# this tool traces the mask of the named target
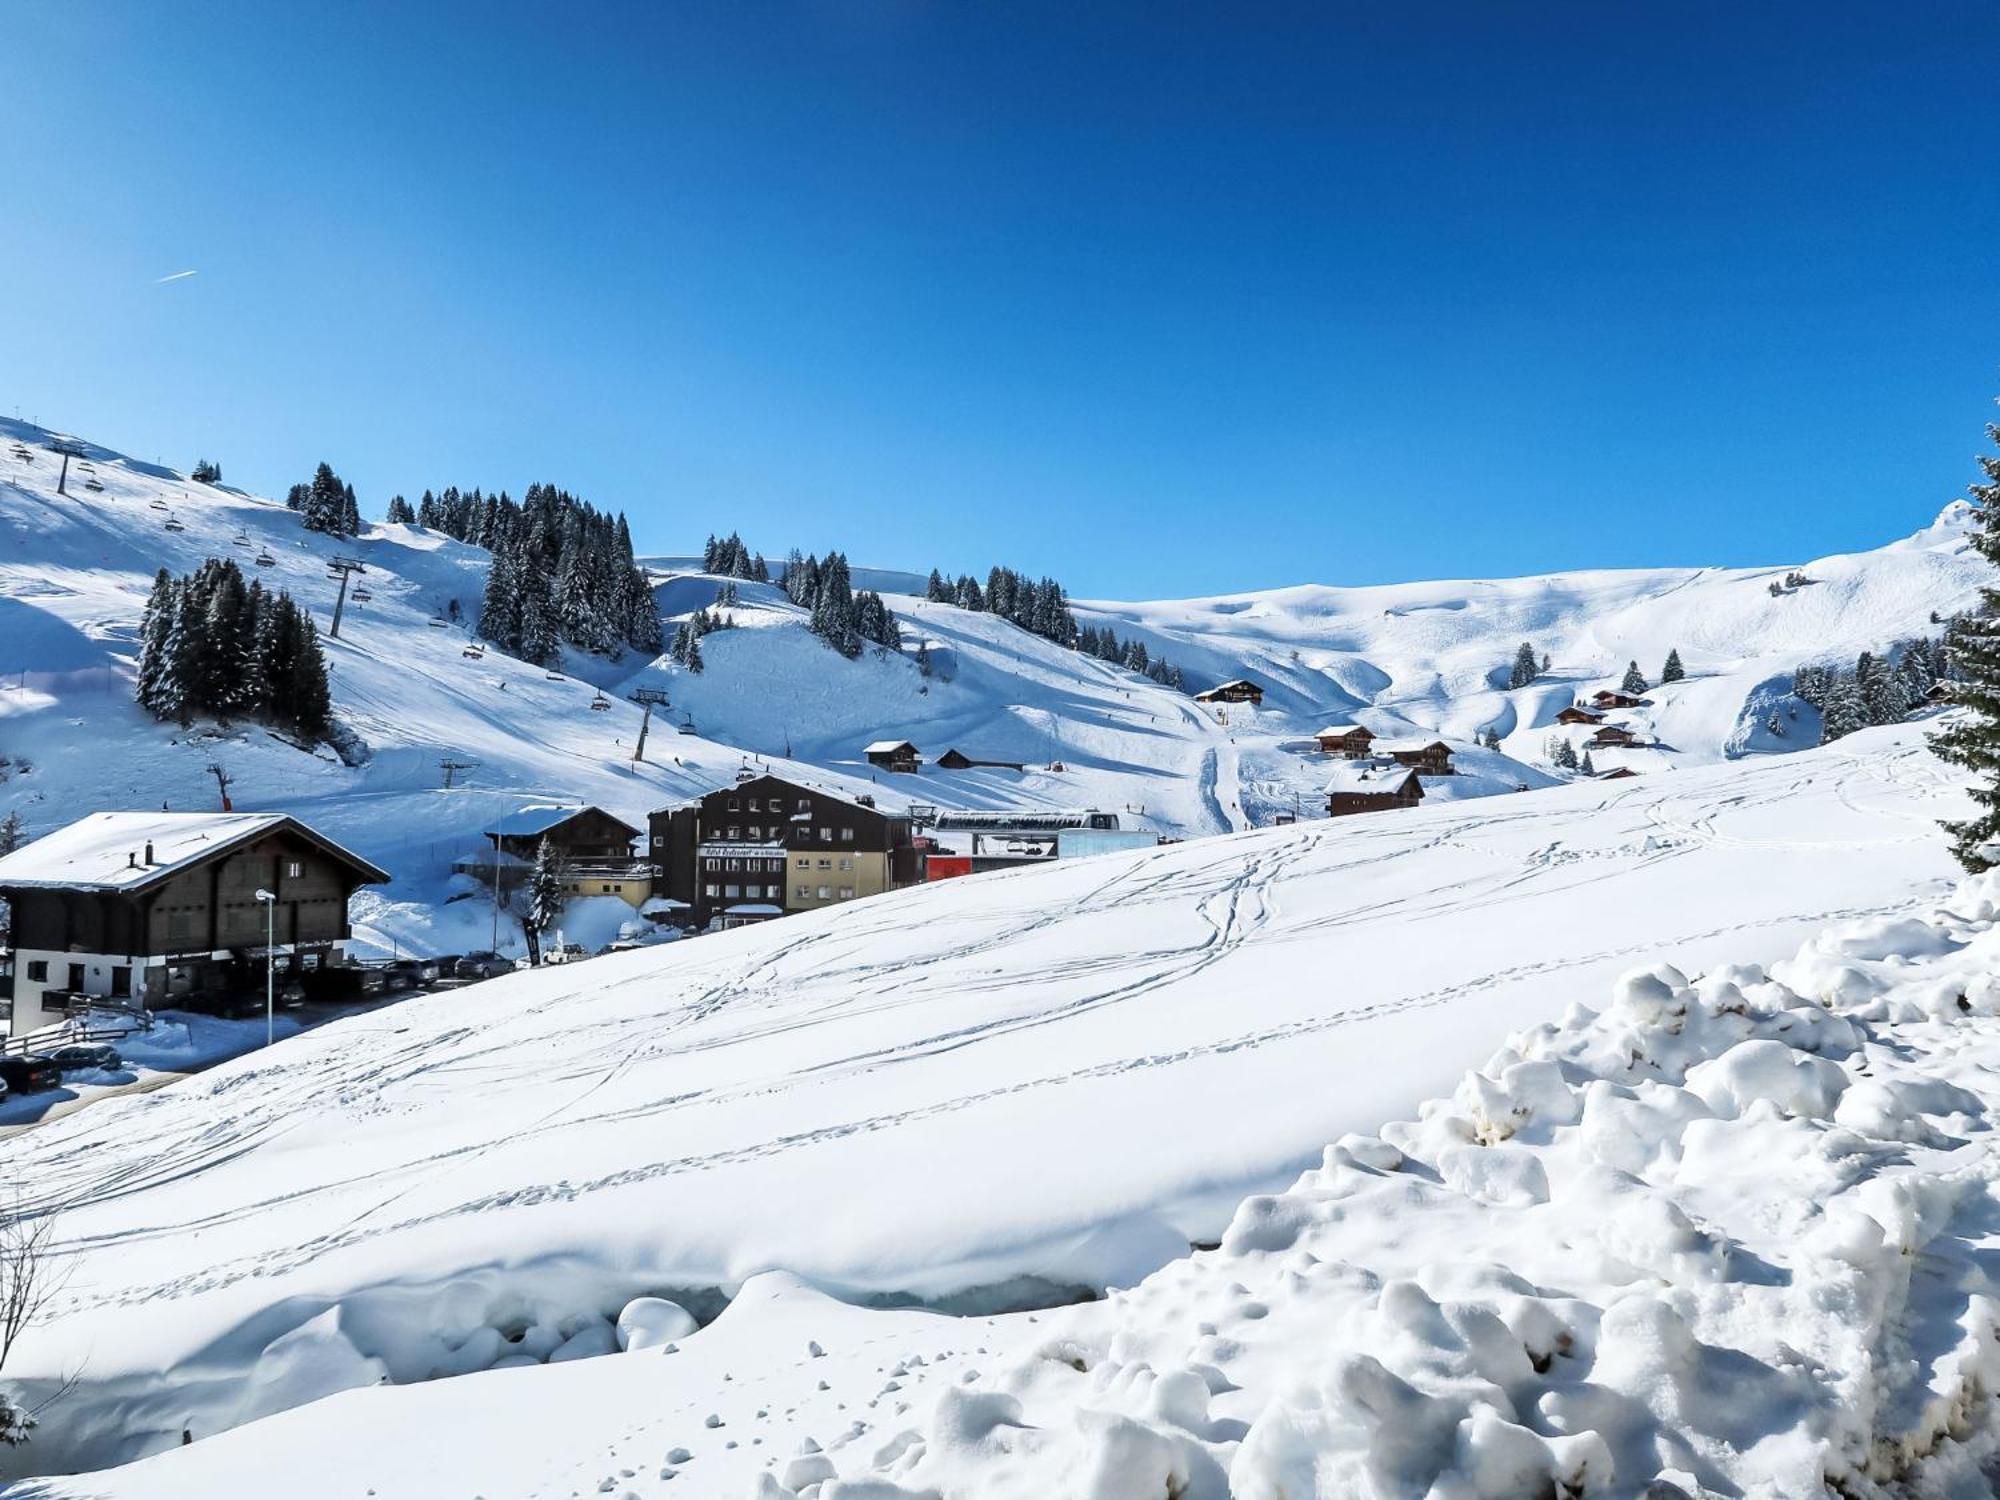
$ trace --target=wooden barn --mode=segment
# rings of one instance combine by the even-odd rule
[[[921,767],[922,759],[917,747],[910,742],[881,740],[864,747],[864,756],[869,764],[900,774],[916,774]]]
[[[1595,779],[1603,781],[1634,778],[1642,774],[1633,768],[1620,766],[1600,774]]]
[[[1206,703],[1246,703],[1256,706],[1261,705],[1263,694],[1261,686],[1244,678],[1223,683],[1194,695],[1195,701]]]
[[[595,806],[578,804],[539,803],[522,806],[484,831],[497,851],[532,863],[544,838],[572,865],[599,865],[633,860],[632,844],[642,830]]]
[[[1640,740],[1630,730],[1618,725],[1604,725],[1596,730],[1587,743],[1593,747],[1630,747],[1640,745]]]
[[[1597,726],[1603,722],[1603,714],[1577,705],[1570,705],[1556,715],[1556,722],[1561,725]]]
[[[1313,736],[1321,753],[1353,760],[1367,756],[1375,738],[1374,734],[1363,726],[1352,724],[1337,724],[1320,729]]]
[[[1399,765],[1408,767],[1426,775],[1455,775],[1450,747],[1440,739],[1427,742],[1404,742],[1382,746],[1377,754],[1386,754]]]
[[[1324,788],[1328,799],[1327,812],[1332,817],[1417,806],[1424,795],[1419,776],[1413,769],[1398,765],[1385,767],[1364,762],[1354,762],[1339,768]]]
[[[1592,694],[1591,702],[1599,709],[1628,709],[1643,706],[1645,700],[1620,691],[1605,689]]]

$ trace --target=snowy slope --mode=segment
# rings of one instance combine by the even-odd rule
[[[155,1094],[105,1103],[0,1146],[8,1176],[64,1211],[57,1229],[72,1274],[57,1318],[18,1347],[8,1374],[35,1385],[84,1364],[61,1421],[8,1462],[42,1468],[118,1462],[348,1384],[417,1381],[505,1354],[488,1328],[586,1332],[638,1293],[679,1291],[711,1309],[759,1272],[782,1268],[830,1290],[978,1307],[1057,1300],[1063,1287],[1127,1284],[1221,1231],[1242,1195],[1280,1187],[1345,1131],[1373,1129],[1481,1060],[1506,1028],[1553,1019],[1643,957],[1699,971],[1723,960],[1771,961],[1826,921],[1903,908],[1942,889],[1947,863],[1932,822],[1959,802],[1913,728],[1867,732],[1823,750],[1631,781],[1270,830],[933,887],[784,923],[494,982],[337,1023]],[[567,1494],[597,1460],[581,1445],[519,1484],[499,1483],[463,1451],[452,1492]],[[408,1473],[370,1470],[379,1494],[420,1494]],[[523,1391],[545,1371],[501,1372]],[[229,1493],[257,1492],[248,1468]]]
[[[1245,1200],[1220,1243],[1100,1302],[1052,1314],[958,1318],[844,1306],[781,1272],[753,1278],[709,1328],[620,1356],[345,1393],[129,1467],[31,1490],[47,1497],[301,1496],[748,1496],[752,1500],[981,1500],[1073,1495],[1105,1500],[1343,1497],[1852,1500],[1984,1500],[2000,1476],[2000,1309],[1991,1292],[2000,1109],[2000,877],[1985,877],[1908,914],[1836,925],[1771,967],[1638,965],[1551,1024],[1524,1031],[1414,1118],[1338,1137],[1286,1191]]]

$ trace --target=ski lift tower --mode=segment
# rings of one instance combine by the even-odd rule
[[[642,723],[631,759],[635,764],[643,762],[650,717],[654,707],[670,707],[667,691],[660,689],[643,687],[633,691],[631,699],[642,706],[643,712]]]
[[[66,496],[66,481],[70,458],[82,458],[86,451],[76,439],[65,437],[51,438],[47,446],[49,450],[61,456],[62,462],[57,490],[58,495]]]
[[[351,574],[366,572],[366,566],[361,560],[346,556],[335,556],[328,565],[330,578],[338,577],[340,587],[329,630],[329,638],[338,638],[340,626],[347,597]]]
[[[438,762],[439,767],[443,773],[443,790],[448,791],[453,787],[455,777],[460,773],[478,768],[478,762],[445,757]]]

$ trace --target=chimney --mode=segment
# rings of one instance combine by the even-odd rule
[[[137,851],[128,851],[128,868],[138,868]]]
[[[145,843],[144,850],[144,862],[147,867],[151,867],[155,863],[154,848],[153,844],[150,840]]]

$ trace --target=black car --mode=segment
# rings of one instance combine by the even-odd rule
[[[46,1056],[63,1073],[88,1070],[114,1070],[122,1067],[122,1059],[114,1047],[102,1043],[82,1043],[66,1045],[55,1049]]]
[[[29,1092],[58,1086],[61,1080],[61,1070],[49,1057],[38,1054],[0,1055],[0,1080],[6,1083],[10,1092]]]

